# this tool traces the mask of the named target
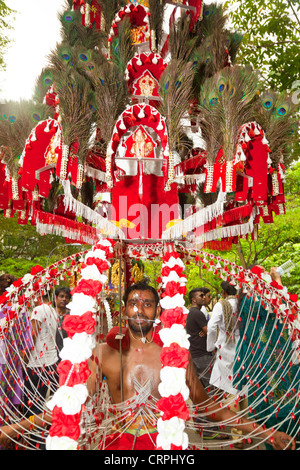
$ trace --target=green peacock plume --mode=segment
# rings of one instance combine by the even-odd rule
[[[256,120],[262,127],[265,133],[271,151],[270,156],[274,169],[281,160],[289,157],[290,148],[297,138],[298,134],[298,121],[296,115],[296,113],[299,108],[288,93],[280,93],[270,90],[261,94],[260,98],[257,103],[256,110]]]
[[[0,105],[0,145],[2,157],[8,168],[11,175],[16,179],[19,169],[19,160],[25,146],[27,140],[32,131],[40,121],[47,119],[50,111],[48,107],[42,104],[23,100],[19,102],[10,101]]]
[[[94,116],[94,110],[93,103],[94,98],[93,91],[86,79],[73,68],[66,67],[65,69],[55,74],[55,90],[59,99],[59,111],[63,136],[63,143],[69,147],[78,143],[78,154],[79,162],[83,164],[85,161],[92,133],[92,127]]]
[[[159,0],[149,0],[150,19],[151,39],[151,44],[152,50],[157,51],[162,40],[163,32],[163,25],[165,9],[165,4]],[[152,32],[154,33],[154,38],[152,33]]]
[[[223,149],[226,160],[231,161],[235,154],[238,133],[241,126],[254,118],[253,106],[258,96],[258,75],[252,70],[251,66],[241,67],[239,66],[225,67],[225,68],[204,82],[200,97],[200,126],[207,148],[207,158],[210,163],[214,163],[218,150]]]
[[[112,136],[115,124],[119,116],[124,110],[128,103],[127,84],[122,71],[114,62],[106,61],[100,65],[98,64],[92,71],[92,80],[94,92],[94,97],[96,109],[95,114],[95,121],[98,127],[101,131],[101,137],[104,144],[104,154]]]
[[[192,84],[194,76],[193,64],[184,60],[176,59],[171,59],[160,79],[160,96],[161,102],[159,110],[165,118],[168,131],[169,141],[169,146],[171,151],[175,151],[183,144],[182,139],[185,134],[184,127],[185,127],[184,120],[187,116],[189,106],[192,96]]]

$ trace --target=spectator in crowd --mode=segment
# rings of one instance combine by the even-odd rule
[[[205,297],[207,296],[207,292],[205,288],[194,288],[189,293],[189,299],[191,307],[187,316],[186,325],[186,330],[189,335],[190,348],[190,352],[193,362],[196,374],[209,395],[214,393],[213,387],[210,386],[210,378],[211,370],[214,358],[213,353],[207,350],[206,340],[208,319],[202,309],[205,305]],[[212,438],[224,439],[228,436],[224,434],[219,434],[218,428],[210,425],[208,430],[203,432],[203,437],[207,439]],[[202,417],[197,420],[198,424],[204,426],[207,421]]]
[[[194,288],[189,293],[190,308],[186,322],[186,330],[189,335],[190,351],[193,361],[197,376],[200,380],[205,388],[209,388],[210,375],[212,362],[214,358],[212,352],[207,351],[206,338],[208,321],[202,310],[205,300],[205,294],[202,290],[202,288]]]
[[[69,287],[60,287],[55,290],[55,306],[56,312],[58,316],[58,327],[56,335],[56,342],[58,351],[61,351],[63,344],[63,339],[67,337],[67,334],[62,325],[65,317],[70,311],[67,306],[71,299],[71,293]]]
[[[210,313],[207,308],[208,306],[211,302],[212,298],[211,293],[209,288],[205,287],[199,287],[200,291],[204,294],[204,302],[201,308],[201,310],[204,314],[207,320],[208,322],[210,318]]]
[[[227,281],[221,282],[222,297],[214,306],[211,317],[208,323],[207,332],[207,347],[208,351],[215,352],[215,360],[210,379],[210,384],[226,393],[226,402],[232,406],[233,411],[237,411],[236,404],[237,390],[232,386],[233,370],[236,347],[239,337],[239,328],[237,310],[237,292],[234,286]],[[235,447],[242,447],[241,437],[242,433],[235,428],[232,428],[232,437],[235,442]],[[247,406],[247,399],[238,400],[239,410],[244,410]]]
[[[56,341],[56,336],[58,328],[58,316],[56,311],[49,301],[48,295],[42,296],[42,303],[33,309],[31,316],[31,320],[33,339],[34,344],[28,356],[27,369],[27,376],[25,382],[25,395],[24,404],[27,409],[24,415],[38,415],[43,409],[44,404],[50,384],[54,391],[56,389],[58,380],[57,379],[56,367],[58,360],[58,355]]]

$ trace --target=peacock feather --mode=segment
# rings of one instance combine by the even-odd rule
[[[12,176],[17,177],[19,169],[19,160],[25,146],[27,140],[32,131],[40,121],[47,119],[49,112],[49,108],[45,105],[31,101],[23,100],[19,102],[11,101],[1,104],[0,111],[0,147],[3,154],[3,158]]]
[[[114,62],[110,61],[106,61],[101,64],[97,64],[95,68],[91,72],[91,77],[93,85],[96,110],[95,111],[95,120],[97,125],[101,130],[101,135],[105,146],[104,153],[112,135],[115,124],[119,116],[124,110],[128,103],[127,88],[127,82],[125,81],[124,74]]]
[[[262,127],[265,133],[271,151],[270,156],[273,166],[276,167],[280,161],[282,157],[287,157],[290,147],[297,137],[297,132],[294,131],[297,127],[297,120],[295,114],[299,107],[293,102],[292,97],[285,93],[280,93],[270,90],[269,90],[261,94],[260,98],[257,103],[256,110],[256,120]]]
[[[111,60],[117,65],[120,70],[120,72],[124,74],[127,66],[130,61],[133,57],[135,52],[135,49],[132,42],[131,29],[131,24],[129,18],[125,17],[122,22],[119,23],[118,28],[118,36],[113,41],[111,47]]]
[[[194,50],[197,39],[196,37],[192,38],[190,31],[190,17],[181,17],[175,21],[171,19],[170,24],[169,44],[169,48],[170,54],[173,59],[189,61]]]
[[[100,31],[95,28],[86,28],[82,23],[82,17],[80,11],[77,10],[75,11],[69,9],[62,12],[59,16],[61,27],[61,32],[62,42],[67,43],[71,47],[78,45],[86,49],[93,49],[97,47],[100,48],[103,41],[107,38],[107,34]]]
[[[94,110],[91,105],[93,101],[93,92],[86,79],[81,75],[72,67],[68,67],[55,74],[55,89],[59,99],[59,110],[64,144],[70,147],[76,143],[79,144],[78,156],[80,163],[84,163],[89,146],[92,130]]]
[[[197,33],[199,40],[196,48],[193,53],[193,60],[196,71],[194,85],[195,90],[198,94],[203,83],[206,78],[211,77],[216,73],[223,69],[227,65],[233,63],[241,43],[242,37],[239,33],[233,33],[227,30],[226,26],[227,18],[221,5],[213,4],[208,5],[204,5],[203,14],[203,20],[197,24]]]
[[[245,123],[253,119],[254,114],[253,109],[253,103],[257,100],[258,82],[258,76],[250,66],[243,67],[237,66],[226,67],[213,76],[205,81],[200,96],[200,126],[207,148],[207,158],[210,163],[214,163],[215,159],[220,148],[223,149],[226,160],[231,161],[234,156],[239,129]]]
[[[105,27],[106,31],[110,31],[111,26],[115,16],[118,11],[128,3],[126,0],[98,0],[105,22]]]
[[[175,151],[181,144],[182,136],[185,134],[184,129],[184,119],[187,115],[187,113],[192,96],[192,86],[194,75],[194,71],[192,62],[178,59],[172,59],[168,64],[160,79],[160,96],[161,100],[160,111],[165,118],[168,131],[169,141],[169,146],[171,151]]]
[[[52,85],[53,85],[54,81],[53,70],[50,68],[44,68],[41,73],[37,79],[35,84],[35,88],[34,92],[33,99],[39,103],[43,103],[43,102],[45,95]]]
[[[151,41],[156,41],[152,44],[152,49],[157,50],[159,45],[161,44],[163,33],[163,25],[165,9],[165,4],[159,0],[149,0],[150,21],[150,25],[151,31],[155,32],[155,38],[151,37]]]

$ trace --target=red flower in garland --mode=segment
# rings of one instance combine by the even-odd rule
[[[163,366],[175,367],[180,368],[186,368],[189,362],[189,352],[187,348],[183,348],[176,343],[172,343],[169,347],[162,348],[161,353],[161,362]]]
[[[91,257],[89,257],[86,261],[86,265],[96,265],[96,266],[101,274],[102,273],[107,270],[109,269],[109,265],[107,261],[102,259]]]
[[[49,275],[51,278],[56,276],[58,273],[58,269],[56,268],[52,268],[51,270],[50,268]]]
[[[71,339],[75,333],[80,333],[85,332],[88,334],[94,333],[96,323],[92,312],[87,312],[82,315],[66,315],[63,322],[63,327],[66,332]]]
[[[165,263],[169,261],[171,257],[172,258],[179,259],[180,257],[178,253],[174,251],[166,253],[165,253],[163,257],[163,262]]]
[[[183,276],[186,277],[183,273],[184,269],[182,266],[176,265],[173,267],[165,266],[162,268],[161,275],[162,277],[166,277],[172,272],[176,272],[179,276]]]
[[[271,286],[279,290],[283,289],[283,286],[278,283],[274,280],[270,283]]]
[[[68,379],[67,386],[72,387],[76,385],[86,383],[91,373],[87,365],[87,361],[77,364],[75,364],[72,371],[73,364],[68,360],[63,360],[65,361],[60,362],[57,368],[59,375],[59,385],[62,386],[66,384],[66,380]]]
[[[157,403],[156,406],[159,411],[163,412],[162,419],[163,421],[171,419],[173,417],[177,417],[180,419],[187,420],[189,417],[189,411],[187,407],[186,403],[181,393],[176,395],[169,395],[171,396],[161,398]]]
[[[82,279],[78,284],[75,289],[72,290],[71,294],[73,295],[76,293],[83,293],[88,296],[94,297],[101,292],[102,288],[102,284],[100,281],[94,280],[90,280]]]
[[[264,271],[263,270],[263,269],[258,266],[254,266],[251,268],[251,272],[259,276],[260,277]]]
[[[62,412],[62,408],[58,407],[54,407],[52,414],[52,424],[49,431],[49,435],[52,437],[56,436],[57,437],[68,437],[76,441],[79,439],[81,431],[80,428],[80,413],[73,415],[66,415]]]
[[[181,286],[179,282],[171,281],[169,283],[168,281],[166,287],[162,296],[163,297],[167,296],[172,297],[179,293],[183,295],[187,294],[186,293],[186,286]]]
[[[175,307],[177,308],[164,310],[160,318],[161,322],[163,323],[164,327],[169,328],[175,323],[185,326],[187,314],[183,314],[183,308],[181,307]]]
[[[293,294],[289,293],[289,300],[290,298],[291,302],[295,302],[295,304],[298,300],[298,296],[297,294]]]
[[[20,287],[23,283],[23,282],[22,278],[17,279],[16,281],[14,281],[12,285],[15,287]]]
[[[30,273],[30,274],[35,275],[40,272],[44,270],[44,268],[42,266],[38,265],[33,267],[32,266]]]
[[[9,295],[8,292],[3,292],[5,293],[0,296],[0,304],[5,303],[8,299]]]

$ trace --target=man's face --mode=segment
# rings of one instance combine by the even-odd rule
[[[212,297],[209,291],[206,295],[205,293],[204,300],[204,305],[207,306],[210,304]]]
[[[151,330],[153,326],[153,322],[156,317],[156,313],[158,313],[159,306],[156,306],[155,299],[153,292],[149,290],[142,291],[138,290],[134,290],[129,294],[126,305],[123,311],[127,315],[128,319],[128,325],[131,330],[135,333],[145,335]]]
[[[202,292],[199,291],[194,294],[192,302],[193,305],[199,308],[204,305],[205,299],[205,294]]]
[[[62,291],[56,297],[56,304],[57,308],[61,309],[65,309],[67,304],[70,302],[70,298],[68,294],[67,293]]]

